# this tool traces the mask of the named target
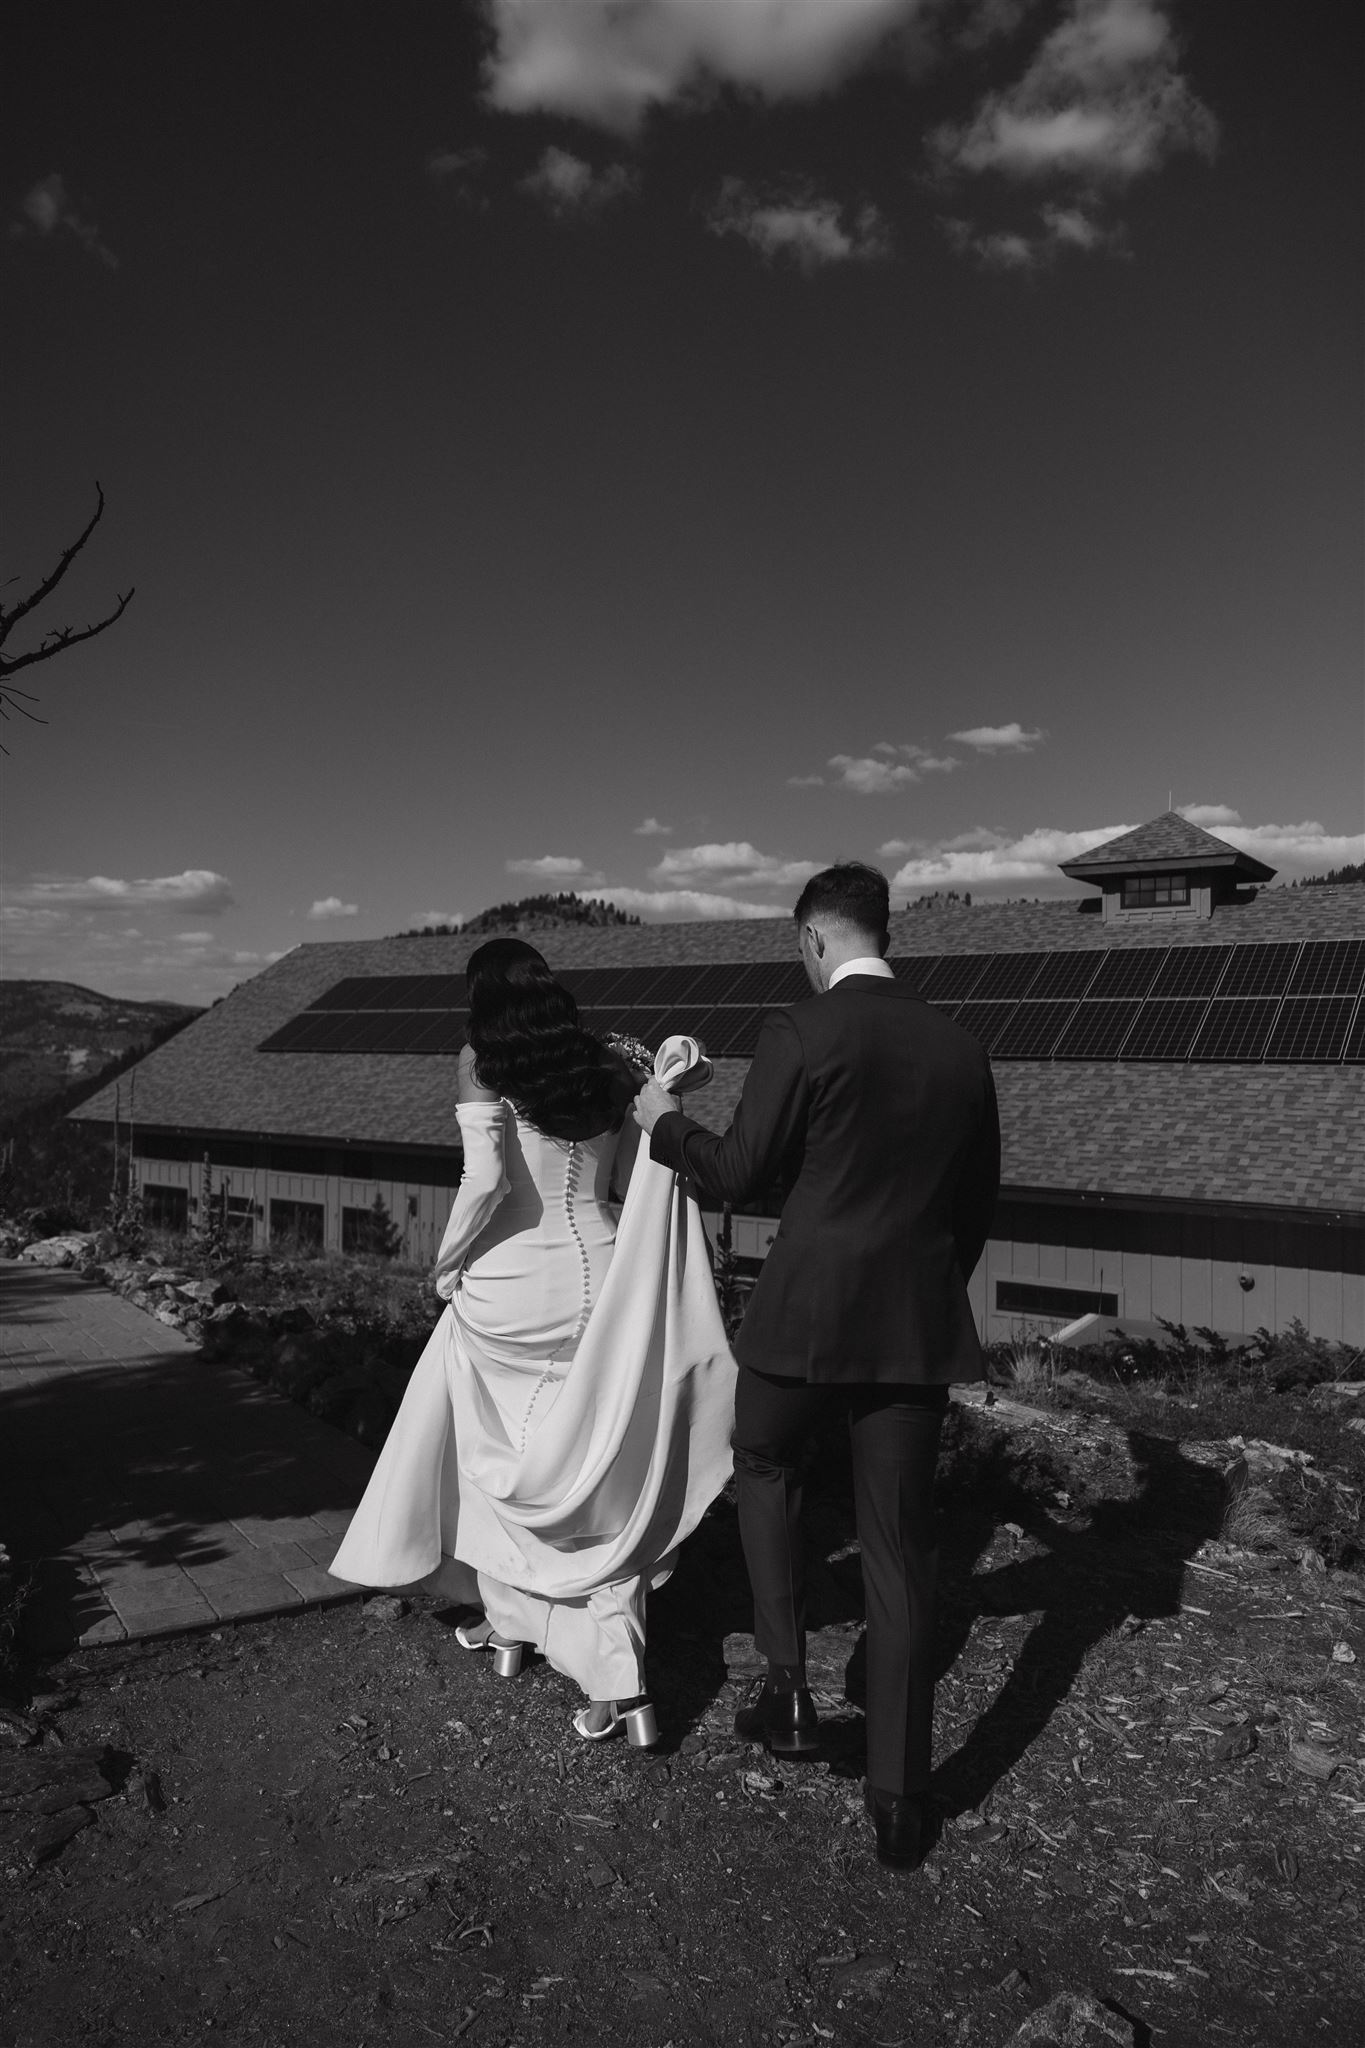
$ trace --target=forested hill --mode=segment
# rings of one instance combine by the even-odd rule
[[[74,984],[41,980],[0,980],[0,1127],[8,1127],[28,1112],[61,1103],[66,1106],[116,1062],[130,1062],[202,1013],[198,1008],[174,1003],[113,998]]]

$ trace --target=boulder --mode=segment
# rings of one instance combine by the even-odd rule
[[[189,1284],[191,1276],[184,1272],[169,1268],[154,1268],[146,1274],[144,1284],[148,1287],[166,1287],[179,1288]]]
[[[80,1259],[91,1254],[94,1242],[94,1233],[70,1233],[64,1235],[41,1239],[26,1246],[19,1255],[23,1261],[50,1268],[70,1268]]]
[[[1089,1991],[1061,1991],[1027,2018],[1009,2040],[1006,2048],[1132,2048],[1137,2038],[1135,2029],[1129,2022],[1104,2006]]]
[[[229,1300],[229,1290],[220,1280],[200,1279],[177,1284],[175,1291],[182,1300],[208,1308],[215,1308]]]

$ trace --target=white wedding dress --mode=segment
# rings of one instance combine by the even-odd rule
[[[503,1101],[460,1103],[465,1173],[438,1256],[435,1284],[449,1304],[416,1366],[369,1485],[330,1568],[342,1580],[376,1587],[414,1584],[480,1604],[500,1637],[532,1643],[594,1699],[626,1699],[642,1694],[646,1590],[667,1578],[677,1545],[693,1528],[730,1473],[735,1368],[720,1318],[700,1212],[670,1171],[651,1160],[630,1115],[623,1131],[574,1142],[547,1137]],[[607,1203],[614,1165],[634,1155],[619,1226]],[[668,1041],[657,1062],[666,1081],[693,1053],[688,1041]]]

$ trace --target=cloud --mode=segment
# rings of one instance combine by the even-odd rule
[[[352,903],[346,903],[334,895],[313,901],[307,914],[310,920],[319,921],[340,918],[350,918],[359,914],[359,905]]]
[[[598,893],[622,911],[636,914],[648,921],[703,921],[790,917],[790,907],[746,899],[729,894],[681,888],[648,890],[625,886],[607,886]]]
[[[45,906],[58,905],[91,910],[167,907],[192,908],[203,914],[217,914],[233,907],[235,900],[229,879],[210,870],[187,870],[175,876],[129,880],[96,875],[85,879],[57,878],[35,881],[11,892],[11,900],[20,905]]]
[[[661,822],[652,816],[644,818],[640,825],[634,828],[636,836],[670,836],[674,828]]]
[[[102,239],[96,226],[77,212],[67,194],[63,177],[56,171],[32,186],[20,203],[18,215],[11,221],[9,232],[11,239],[46,239],[56,235],[69,235],[95,260],[108,269],[118,268],[118,258]]]
[[[1208,823],[1207,812],[1225,810],[1225,806],[1195,806],[1184,809],[1184,815],[1198,814],[1190,821],[1203,824],[1229,843],[1276,868],[1278,880],[1287,881],[1365,860],[1365,834],[1333,834],[1317,821],[1281,825],[1272,823],[1250,826],[1230,822],[1226,816],[1215,826]]]
[[[1225,805],[1208,805],[1190,804],[1175,807],[1179,813],[1190,822],[1209,830],[1241,824],[1240,812]]]
[[[1040,827],[1016,836],[984,826],[939,842],[891,840],[879,849],[884,859],[905,861],[892,877],[892,889],[910,891],[949,887],[1004,890],[1021,885],[1045,885],[1044,893],[1060,893],[1069,886],[1059,872],[1060,864],[1134,828],[1133,824],[1115,823],[1082,830]],[[1226,806],[1183,805],[1182,814],[1276,869],[1279,880],[1288,881],[1365,859],[1365,835],[1333,834],[1315,820],[1300,824],[1243,826]]]
[[[1046,736],[1040,729],[1026,730],[1016,720],[1000,726],[982,726],[958,731],[948,735],[951,739],[984,753],[1011,752],[1028,752]]]
[[[783,196],[764,196],[736,176],[724,179],[706,221],[712,234],[738,236],[770,261],[787,258],[808,274],[834,264],[883,260],[890,254],[891,242],[886,222],[875,206],[865,203],[856,208],[843,207],[834,199],[820,196],[805,182],[795,185]]]
[[[703,104],[722,85],[772,101],[816,96],[841,82],[868,58],[888,34],[914,20],[927,0],[630,0],[484,0],[494,42],[484,76],[486,99],[501,111],[561,113],[620,132],[635,131],[651,108],[681,102]]]
[[[799,887],[824,864],[816,861],[788,860],[762,853],[749,842],[707,843],[689,848],[670,849],[651,872],[651,879],[666,889],[687,889],[708,881],[719,886],[741,884],[788,890]]]
[[[938,843],[892,840],[879,849],[885,859],[909,857],[890,880],[893,890],[923,890],[947,887],[1003,887],[1046,882],[1059,892],[1072,886],[1058,873],[1059,865],[1134,827],[1122,823],[1078,830],[1040,827],[1014,837],[986,826]]]
[[[536,199],[558,218],[594,216],[633,194],[638,188],[637,175],[622,163],[610,164],[597,171],[586,161],[561,148],[550,145],[532,171],[520,181],[519,189]]]
[[[463,925],[466,915],[463,911],[451,910],[428,909],[409,914],[412,924],[417,927]]]
[[[844,754],[829,757],[828,767],[836,772],[830,777],[819,775],[787,778],[789,786],[804,787],[828,784],[862,795],[891,794],[918,783],[926,774],[951,772],[962,764],[953,756],[936,756],[926,749],[912,744],[894,744],[885,741],[875,743],[868,755],[860,757]]]
[[[505,864],[506,871],[511,874],[528,877],[548,883],[557,883],[590,889],[602,880],[601,873],[589,872],[585,861],[575,857],[547,855],[533,859],[508,860]]]
[[[173,934],[176,943],[197,945],[202,946],[213,942],[213,934],[207,931],[189,931]],[[129,931],[124,936],[141,936],[135,931]]]
[[[941,126],[930,141],[942,166],[971,174],[994,172],[1011,179],[1031,180],[1059,174],[1090,183],[1124,183],[1157,170],[1175,151],[1189,150],[1208,157],[1215,151],[1218,131],[1214,116],[1193,93],[1178,69],[1179,52],[1162,0],[1072,0],[1063,21],[1042,41],[1021,77],[1007,90],[988,93],[967,124]]]
[[[946,218],[941,225],[958,251],[975,257],[984,267],[999,270],[1032,271],[1049,266],[1064,252],[1096,253],[1102,251],[1121,253],[1128,247],[1122,228],[1105,224],[1099,217],[1095,200],[1064,206],[1046,204],[1037,212],[1038,228],[983,231],[964,218]]]

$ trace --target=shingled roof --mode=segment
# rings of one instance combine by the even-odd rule
[[[1000,1061],[996,1068],[1005,1134],[1005,1173],[1009,1186],[1161,1193],[1180,1198],[1365,1210],[1365,1067],[1239,1066]],[[260,1054],[261,1041],[348,976],[459,972],[480,939],[455,935],[305,944],[238,988],[136,1067],[136,1118],[140,1128],[448,1151],[458,1143],[452,1060],[419,1054]],[[953,906],[899,913],[892,919],[891,954],[909,956],[1151,945],[1151,932],[1106,926],[1072,901],[1033,905]],[[783,919],[540,933],[535,938],[553,967],[790,960],[794,952],[791,922]],[[1365,884],[1259,892],[1254,900],[1161,939],[1176,945],[1365,937]],[[712,1086],[692,1100],[702,1121],[725,1128],[748,1063],[722,1059]],[[116,1096],[111,1085],[79,1107],[80,1120],[112,1122]],[[129,1075],[118,1083],[127,1114]]]
[[[1267,882],[1277,871],[1193,823],[1178,812],[1169,811],[1158,818],[1087,851],[1083,856],[1061,864],[1061,871],[1073,879],[1096,880],[1120,873],[1151,873],[1176,866],[1201,870],[1224,869],[1249,882]]]

